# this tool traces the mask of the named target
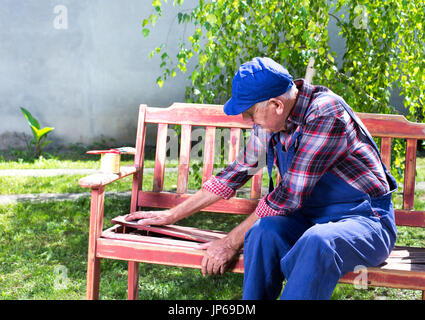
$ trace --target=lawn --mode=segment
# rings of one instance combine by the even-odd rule
[[[21,202],[0,206],[0,298],[5,299],[85,299],[87,249],[89,216],[89,197],[83,197],[72,201]],[[243,275],[227,273],[223,276],[203,277],[199,270],[148,264],[140,264],[140,299],[240,299],[242,295]],[[78,186],[77,182],[80,177],[63,175],[54,177],[0,177],[0,194],[37,193],[87,193],[87,190]],[[127,263],[122,261],[104,260],[101,267],[100,299],[126,299],[127,273]],[[356,289],[350,285],[339,284],[331,299],[420,299],[421,291],[380,288]],[[239,223],[244,217],[207,213],[200,213],[179,222],[184,225],[228,231]],[[99,162],[89,159],[75,160],[59,160],[45,160],[44,164],[35,162],[0,161],[0,169],[21,168],[96,168]],[[110,218],[128,213],[130,199],[127,195],[106,196],[105,205],[105,227],[111,226]],[[425,246],[425,231],[399,227],[398,245]],[[106,191],[122,192],[130,190],[131,178],[126,178],[108,187]],[[177,175],[175,169],[166,173],[165,190],[175,190]],[[147,170],[144,175],[144,188],[151,189],[153,176],[152,170]],[[424,191],[417,192],[416,206],[423,209],[425,205]],[[199,181],[190,176],[189,189],[199,188]],[[418,160],[418,168],[425,168],[425,157]],[[425,181],[424,174],[420,173],[417,180]],[[395,195],[395,203],[399,206],[399,195]],[[152,168],[152,162],[147,161],[146,167]]]

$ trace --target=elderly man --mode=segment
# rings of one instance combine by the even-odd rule
[[[280,299],[329,299],[340,277],[359,266],[377,266],[387,258],[396,241],[396,230],[391,194],[396,188],[395,181],[383,164],[377,147],[367,130],[343,99],[325,87],[309,85],[302,80],[294,80],[285,68],[269,58],[256,58],[241,65],[232,82],[232,97],[224,106],[224,112],[229,115],[241,114],[254,123],[250,139],[238,158],[219,174],[210,178],[194,196],[170,210],[138,212],[128,215],[126,220],[138,220],[142,224],[170,224],[190,215],[222,198],[228,199],[260,169],[267,164],[270,177],[269,193],[260,200],[256,210],[224,238],[204,245],[206,252],[202,264],[202,274],[223,274],[240,249],[244,247],[244,276],[243,299],[275,299],[279,297],[284,279],[286,283]],[[275,188],[270,174],[274,163],[278,166],[282,179]]]

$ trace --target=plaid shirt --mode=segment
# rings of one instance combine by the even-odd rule
[[[329,91],[326,87],[309,85],[301,79],[295,81],[299,94],[297,101],[287,121],[287,131],[279,133],[279,138],[284,148],[291,145],[295,133],[302,128],[302,135],[292,162],[278,185],[260,200],[256,209],[256,213],[259,217],[281,215],[287,215],[302,206],[303,201],[312,191],[315,185],[326,172],[330,171],[354,187],[368,194],[372,197],[381,196],[389,191],[388,183],[378,154],[339,102],[327,95],[317,98],[319,93]],[[234,195],[237,189],[246,183],[255,173],[266,165],[265,158],[267,147],[271,135],[258,125],[254,125],[248,142],[235,161],[222,171],[204,183],[203,188],[224,198],[228,199]]]

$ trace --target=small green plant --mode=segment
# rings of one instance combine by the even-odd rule
[[[41,154],[42,149],[50,143],[52,142],[52,141],[45,139],[47,138],[47,134],[53,130],[55,129],[51,127],[40,128],[40,125],[38,121],[32,115],[29,111],[22,107],[21,106],[21,110],[23,114],[27,120],[33,134],[34,139],[30,141],[30,145],[34,145],[35,147],[35,158],[39,158]]]

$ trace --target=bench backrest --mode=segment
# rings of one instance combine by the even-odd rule
[[[230,137],[228,143],[228,163],[234,161],[239,151],[242,129],[252,129],[252,123],[243,120],[241,116],[226,116],[221,105],[213,105],[176,103],[168,108],[154,108],[140,105],[136,145],[135,166],[139,167],[139,174],[135,176],[133,183],[132,198],[132,212],[138,207],[171,208],[192,195],[188,193],[188,180],[190,165],[191,144],[192,140],[191,135],[193,128],[205,127],[205,134],[203,148],[203,160],[202,181],[204,182],[213,174],[217,128],[230,128]],[[425,138],[425,124],[413,123],[406,120],[404,116],[377,114],[357,113],[370,132],[373,137],[380,138],[381,157],[389,169],[391,162],[392,140],[398,138],[407,140],[405,158],[404,183],[402,187],[403,197],[402,209],[396,209],[396,221],[398,225],[425,227],[425,211],[414,210],[415,182],[417,141]],[[250,199],[236,196],[228,200],[221,200],[203,210],[204,211],[238,214],[250,214],[255,208],[262,195],[262,169],[251,179]],[[177,187],[176,192],[164,192],[165,167],[167,154],[167,144],[168,128],[175,125],[181,125],[178,157],[179,157]],[[146,130],[147,124],[157,124],[157,135],[153,185],[151,190],[142,190],[143,172],[143,166],[146,138]]]

